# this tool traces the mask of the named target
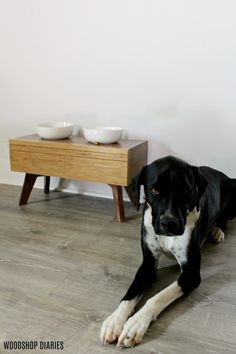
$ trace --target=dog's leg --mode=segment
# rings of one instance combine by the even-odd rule
[[[117,346],[124,348],[128,347],[132,347],[142,341],[143,337],[152,321],[156,320],[157,316],[170,304],[184,294],[177,281],[172,284],[147,301],[144,307],[139,310],[136,314],[129,318],[125,324],[122,332],[118,340]]]
[[[151,285],[154,280],[156,276],[156,260],[150,253],[144,256],[143,262],[138,270],[134,279],[126,294],[121,301],[118,307],[103,323],[100,336],[103,343],[111,343],[115,341],[120,335],[122,331],[124,325],[127,320],[134,310],[135,306],[145,290]]]
[[[190,247],[187,259],[182,265],[179,259],[182,271],[179,279],[169,286],[147,301],[143,308],[141,308],[138,312],[128,319],[128,320],[125,324],[122,332],[118,339],[118,346],[123,348],[128,347],[132,347],[141,342],[151,322],[154,321],[163,310],[174,301],[183,295],[188,293],[200,284],[200,251],[196,244],[195,247]]]

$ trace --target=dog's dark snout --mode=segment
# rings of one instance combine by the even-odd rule
[[[174,233],[177,229],[179,225],[177,218],[170,216],[163,216],[161,219],[160,225],[162,230],[170,233]]]

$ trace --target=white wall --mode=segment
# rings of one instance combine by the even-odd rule
[[[34,133],[36,123],[51,120],[65,120],[74,121],[79,127],[103,124],[121,125],[125,129],[128,137],[149,139],[149,161],[167,154],[173,154],[183,158],[194,164],[206,164],[224,171],[231,176],[236,176],[236,141],[235,137],[236,127],[236,47],[235,43],[236,33],[236,4],[235,0],[80,0],[0,0],[0,117],[1,121],[0,138],[0,182],[17,184],[22,182],[23,175],[9,171],[8,138]],[[108,187],[93,184],[79,183],[82,192],[106,194],[111,193]],[[72,184],[73,189],[79,185]]]

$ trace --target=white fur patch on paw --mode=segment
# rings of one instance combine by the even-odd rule
[[[225,238],[225,235],[223,231],[218,227],[216,227],[211,236],[211,238],[214,242],[219,243],[223,242]]]
[[[138,344],[142,341],[143,337],[147,330],[152,320],[152,313],[150,312],[144,311],[142,308],[141,310],[131,317],[128,320],[125,324],[122,332],[118,339],[118,343],[117,346],[121,348],[128,348],[133,347]]]
[[[131,314],[136,303],[135,299],[130,301],[122,301],[119,306],[103,323],[101,330],[100,337],[101,341],[105,344],[108,343],[112,343],[119,338],[120,335],[122,331],[124,325],[128,318]]]
[[[119,317],[117,313],[115,312],[107,318],[103,323],[100,336],[101,340],[104,344],[114,342],[120,335],[122,331],[123,326],[126,320],[126,318]]]

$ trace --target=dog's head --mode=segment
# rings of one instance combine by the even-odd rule
[[[146,201],[151,208],[152,212],[152,222],[155,232],[160,235],[172,236],[175,235],[182,235],[184,231],[186,223],[187,216],[195,207],[198,211],[200,199],[204,192],[207,184],[205,177],[200,172],[198,168],[190,165],[183,161],[173,157],[169,156],[155,161],[149,165],[145,166],[137,177],[134,178],[133,182],[133,186],[139,209],[140,187],[143,184]]]

